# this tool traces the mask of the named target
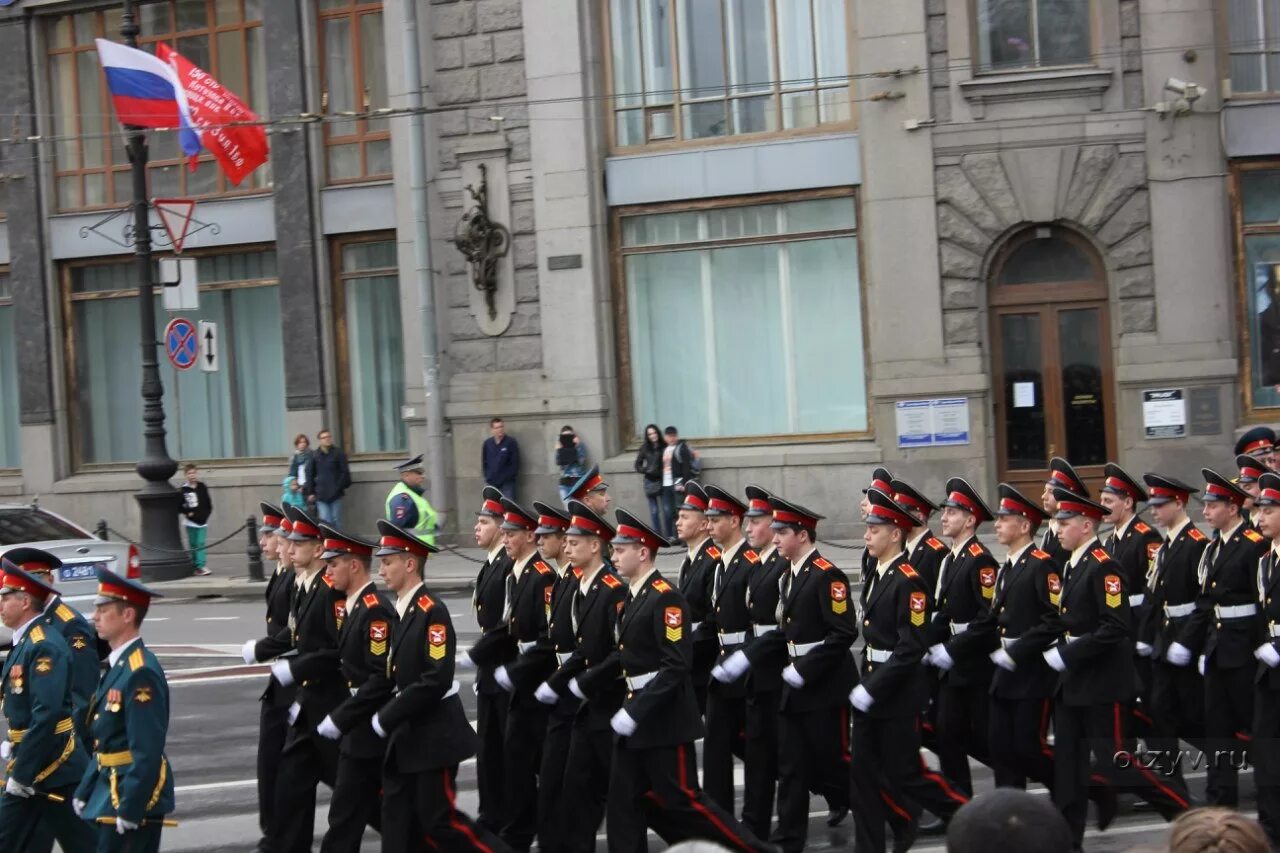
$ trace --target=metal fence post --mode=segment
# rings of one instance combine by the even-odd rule
[[[109,539],[108,524],[105,519],[100,519],[97,524],[94,535],[99,539],[104,541]]]
[[[249,578],[250,582],[263,582],[264,578],[261,547],[258,542],[258,525],[256,517],[250,516],[247,521],[248,541],[247,549]]]

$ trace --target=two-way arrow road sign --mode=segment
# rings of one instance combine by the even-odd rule
[[[199,321],[199,334],[201,345],[200,366],[203,372],[215,372],[219,371],[220,358],[217,322]]]

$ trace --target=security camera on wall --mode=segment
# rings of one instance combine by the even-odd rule
[[[1198,84],[1170,77],[1164,85],[1164,91],[1174,96],[1171,100],[1157,102],[1151,109],[1162,118],[1169,116],[1175,118],[1190,114],[1193,110],[1193,104],[1207,92],[1204,88]]]

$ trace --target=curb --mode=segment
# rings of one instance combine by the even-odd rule
[[[223,581],[215,580],[197,585],[184,580],[152,583],[150,588],[165,595],[164,600],[210,598],[223,598],[237,600],[247,600],[262,599],[265,593],[265,582],[253,582],[245,578],[234,578]],[[436,584],[428,584],[428,588],[434,593],[445,595],[471,594],[474,581],[461,579],[448,579]]]

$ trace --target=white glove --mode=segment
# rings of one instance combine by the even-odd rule
[[[1280,654],[1271,643],[1264,643],[1255,650],[1254,656],[1269,667],[1274,668],[1280,665]]]
[[[1175,666],[1186,666],[1192,661],[1192,653],[1190,649],[1180,643],[1175,642],[1168,647],[1166,654],[1166,659]]]
[[[727,683],[736,680],[750,669],[751,663],[744,651],[738,650],[729,655],[718,667],[728,676],[719,680]]]
[[[559,699],[559,694],[544,681],[535,691],[535,698],[540,702],[544,704],[555,704]]]
[[[375,713],[371,720],[371,725],[376,734],[381,738],[385,739],[387,737],[387,733],[380,724],[379,714]]]
[[[123,835],[129,831],[135,830],[139,828],[139,824],[127,820],[117,816],[116,823],[116,830],[118,834]]]
[[[1140,641],[1135,643],[1135,650],[1139,657],[1152,657],[1154,653],[1154,648],[1149,644]]]
[[[499,686],[509,692],[513,690],[513,685],[509,676],[505,665],[498,668],[494,673],[494,677]]]
[[[946,649],[944,644],[939,643],[932,647],[929,652],[929,662],[938,668],[945,671],[951,669],[954,663]]]
[[[731,677],[721,664],[717,664],[712,669],[710,673],[711,677],[717,681],[723,683],[727,683],[733,680]]]
[[[1015,671],[1016,667],[1016,662],[1003,647],[991,653],[990,658],[996,665],[1005,670],[1011,672]]]
[[[466,670],[474,669],[476,665],[467,651],[462,652],[457,654],[455,660],[455,667]]]
[[[864,713],[868,711],[874,703],[874,699],[864,686],[860,684],[854,688],[849,697],[851,702],[856,709]]]
[[[339,740],[342,734],[330,716],[326,716],[317,728],[317,733],[324,738],[332,740]]]
[[[18,782],[11,776],[7,780],[5,786],[4,793],[22,798],[28,798],[34,794],[34,788],[23,785]]]
[[[805,682],[794,664],[790,664],[782,671],[782,678],[787,684],[796,689],[800,689],[804,687]]]
[[[77,817],[82,817],[84,811],[87,807],[87,802],[79,799],[73,799],[72,802],[73,810]]]
[[[296,701],[288,708],[288,724],[293,726],[301,712],[301,705]]]
[[[0,743],[0,760],[8,761],[12,757],[13,751],[13,746],[11,742],[6,740]]]
[[[294,679],[288,661],[284,660],[277,660],[271,666],[272,675],[283,687],[288,687],[294,684]]]
[[[1206,667],[1206,655],[1201,655],[1198,660],[1198,671],[1201,676],[1205,675]]]
[[[569,683],[569,689],[572,694],[579,699],[585,701],[586,698],[580,687],[576,678],[573,678]]]
[[[619,709],[611,719],[611,726],[614,732],[619,735],[625,737],[631,736],[635,731],[637,727],[636,721],[623,709]]]
[[[1042,653],[1043,658],[1053,669],[1059,672],[1064,672],[1066,669],[1066,665],[1057,647],[1056,646],[1048,649]]]
[[[256,641],[252,640],[247,640],[242,647],[242,656],[246,664],[253,664],[258,662],[256,658]]]

